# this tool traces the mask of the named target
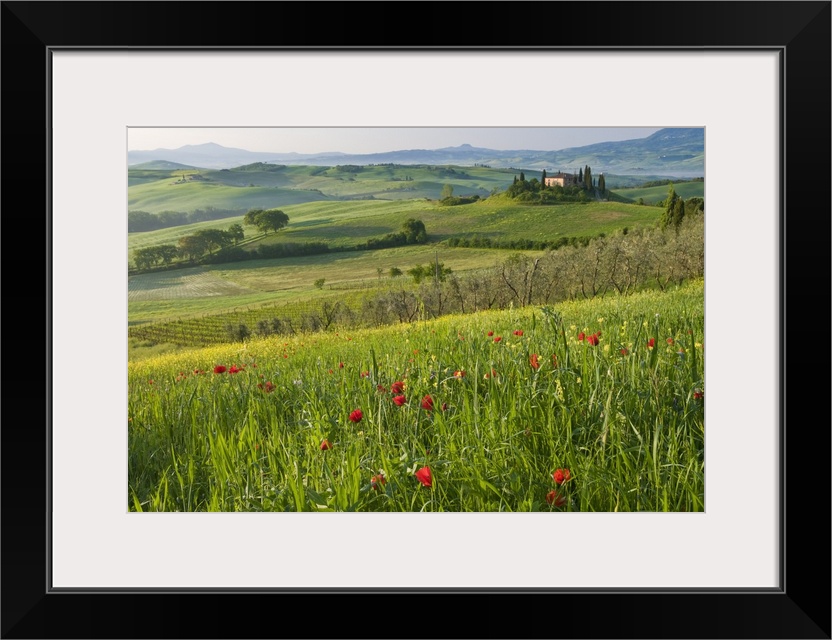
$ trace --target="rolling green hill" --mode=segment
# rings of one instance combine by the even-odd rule
[[[281,207],[289,217],[289,225],[281,232],[253,240],[247,247],[284,242],[324,242],[334,248],[347,248],[376,237],[399,231],[407,218],[417,218],[425,224],[430,242],[436,243],[453,238],[480,236],[497,240],[519,240],[550,241],[565,237],[592,237],[602,233],[608,234],[624,227],[633,228],[654,225],[661,212],[656,208],[612,202],[573,203],[549,206],[516,204],[505,196],[497,195],[475,203],[450,207],[420,200],[339,202],[313,202]],[[224,229],[235,223],[242,224],[242,216],[146,232],[132,233],[128,235],[128,250],[160,244],[175,244],[181,236],[188,235],[199,229],[213,228]],[[252,227],[245,227],[248,238],[261,235]]]
[[[419,166],[354,166],[320,167],[271,165],[256,163],[227,170],[151,167],[130,169],[129,209],[151,212],[186,211],[212,207],[239,211],[251,208],[281,208],[290,220],[284,230],[266,235],[247,225],[241,247],[249,251],[265,245],[325,243],[332,253],[277,259],[259,259],[130,276],[129,281],[129,319],[132,324],[197,313],[215,313],[233,306],[304,300],[375,285],[389,278],[391,268],[404,270],[439,259],[456,274],[493,266],[515,251],[488,249],[480,243],[456,247],[457,241],[480,239],[505,246],[512,241],[530,250],[531,244],[612,234],[620,230],[655,226],[662,211],[658,208],[611,201],[541,205],[519,203],[500,191],[511,183],[520,170],[498,170],[481,167]],[[221,219],[128,234],[128,255],[138,248],[164,244],[177,244],[180,238],[201,229],[227,229],[231,224],[243,224],[242,215]],[[398,232],[409,218],[423,221],[429,238],[426,244],[367,251],[350,250],[370,240]],[[455,206],[445,205],[437,198],[445,184],[453,185],[455,196],[480,195],[479,201]],[[687,198],[686,184],[701,192],[704,183],[679,183],[677,190]],[[653,187],[664,198],[667,186]],[[314,283],[322,277],[327,281],[323,289]],[[540,177],[525,171],[527,180]]]
[[[615,193],[620,196],[636,201],[640,198],[643,198],[645,204],[651,204],[663,200],[667,197],[669,189],[669,185],[664,185],[655,187],[620,189],[616,189]],[[692,197],[704,197],[704,182],[700,181],[686,182],[674,183],[674,189],[677,194],[684,199]]]
[[[256,187],[232,186],[215,182],[191,182],[176,184],[170,179],[143,183],[128,187],[128,209],[133,210],[141,210],[153,213],[169,210],[190,212],[196,209],[211,207],[223,209],[272,208],[292,204],[330,199],[326,195],[313,191],[289,189],[274,187]]]
[[[272,208],[316,200],[340,200],[370,199],[391,200],[439,198],[444,185],[451,184],[455,195],[473,195],[486,196],[496,189],[504,189],[520,171],[490,169],[482,167],[376,165],[359,167],[350,165],[330,167],[269,165],[262,162],[228,170],[205,170],[132,168],[128,170],[128,209],[158,213],[165,210],[189,212],[201,208],[240,209],[257,207]]]

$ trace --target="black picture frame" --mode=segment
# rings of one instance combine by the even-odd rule
[[[4,223],[3,296],[6,305],[2,447],[1,627],[2,638],[235,637],[409,637],[742,638],[830,638],[830,446],[828,341],[830,218],[830,3],[826,2],[733,2],[351,3],[237,2],[2,2],[2,147]],[[49,108],[50,51],[67,47],[95,50],[141,48],[392,48],[503,49],[552,48],[646,50],[778,50],[781,59],[782,167],[780,274],[783,302],[779,311],[781,379],[781,586],[774,590],[579,591],[575,592],[408,590],[387,593],[367,590],[153,592],[128,591],[52,592],[48,579],[50,386],[50,329],[50,277]],[[393,46],[389,32],[378,32],[374,15],[406,11],[409,19],[398,23]],[[557,23],[530,17],[556,9]],[[280,28],[268,17],[275,12],[291,24]]]

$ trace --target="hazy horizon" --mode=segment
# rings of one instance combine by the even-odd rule
[[[214,128],[197,127],[128,127],[128,151],[153,151],[159,149],[177,149],[184,146],[214,143],[222,146],[256,152],[313,154],[330,153],[363,154],[416,149],[430,150],[467,144],[472,146],[497,150],[520,150],[553,151],[597,143],[644,138],[665,127],[415,127],[400,128],[380,127],[231,127]]]

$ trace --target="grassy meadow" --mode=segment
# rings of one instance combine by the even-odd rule
[[[473,314],[380,329],[267,338],[158,356],[128,365],[129,510],[153,511],[704,511],[704,340],[703,283],[699,281],[671,291]]]
[[[637,201],[641,197],[646,205],[662,201],[668,197],[669,185],[660,185],[662,186],[616,189],[615,193],[622,197]],[[681,182],[673,184],[674,191],[683,199],[687,199],[693,197],[704,197],[704,181],[692,181],[690,182]]]
[[[475,195],[486,196],[495,188],[504,188],[518,171],[472,167],[389,166],[385,165],[358,167],[354,170],[328,167],[252,165],[248,168],[225,170],[151,170],[133,169],[128,171],[128,209],[158,213],[165,210],[189,211],[210,206],[218,208],[265,208],[282,207],[303,202],[350,198],[391,200],[437,198],[445,184],[453,185],[455,195]],[[201,179],[181,181],[183,177],[198,175]]]

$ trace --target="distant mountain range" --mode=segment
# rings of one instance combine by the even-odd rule
[[[263,162],[290,165],[308,165],[329,166],[349,164],[365,165],[372,164],[486,165],[491,167],[540,170],[545,169],[549,172],[577,170],[587,165],[592,167],[593,174],[607,173],[626,174],[656,173],[691,177],[704,175],[704,128],[664,128],[645,138],[601,143],[553,151],[535,150],[497,150],[474,147],[468,144],[431,150],[416,149],[367,154],[351,154],[336,152],[314,154],[258,152],[226,147],[213,143],[183,146],[177,149],[136,150],[128,152],[128,165],[165,162],[209,169],[228,169],[257,162]]]

